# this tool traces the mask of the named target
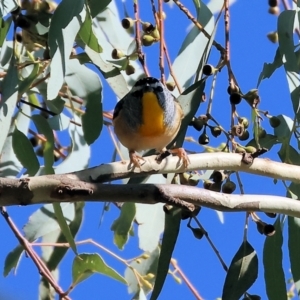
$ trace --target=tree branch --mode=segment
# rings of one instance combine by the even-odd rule
[[[89,183],[72,179],[70,175],[48,175],[39,177],[29,177],[25,179],[0,179],[0,189],[1,193],[0,202],[0,206],[19,205],[26,205],[59,202],[91,201],[108,202],[132,202],[150,204],[154,204],[159,202],[177,206],[183,206],[193,210],[193,205],[206,207],[221,211],[233,212],[244,211],[258,211],[287,214],[291,216],[300,217],[300,202],[289,198],[265,195],[231,195],[219,193],[195,187],[188,186],[167,184],[163,185],[155,184],[119,184],[111,185],[96,183]],[[190,206],[185,203],[193,204]]]
[[[190,163],[186,169],[179,161],[178,157],[174,156],[175,157],[170,156],[166,158],[160,163],[155,160],[156,156],[152,156],[144,157],[145,161],[140,168],[129,168],[129,161],[105,164],[92,168],[72,173],[79,180],[94,183],[92,182],[102,183],[130,177],[140,177],[155,174],[182,173],[186,171],[205,170],[218,170],[239,171],[261,176],[300,183],[300,166],[293,165],[272,161],[268,159],[255,158],[252,164],[246,164],[242,162],[242,156],[239,154],[219,152],[217,153],[205,153],[189,155]]]

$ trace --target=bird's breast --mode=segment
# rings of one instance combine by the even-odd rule
[[[145,92],[142,97],[141,102],[142,100],[142,123],[139,129],[139,134],[142,136],[147,136],[149,137],[163,134],[165,132],[164,117],[164,113],[163,109],[160,104],[155,93],[151,92]]]

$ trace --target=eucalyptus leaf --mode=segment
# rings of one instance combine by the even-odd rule
[[[73,285],[74,286],[83,281],[92,275],[96,273],[102,274],[112,278],[122,283],[127,284],[126,280],[118,273],[112,268],[107,265],[101,256],[97,253],[93,254],[84,253],[75,257],[73,261],[72,271]]]
[[[88,5],[90,9],[92,18],[96,17],[96,16],[104,10],[106,10],[105,9],[111,1],[112,0],[101,0],[101,2],[100,2],[97,0],[88,0]]]
[[[51,100],[56,98],[62,86],[66,72],[70,54],[77,34],[79,32],[82,22],[83,24],[86,16],[85,0],[78,0],[75,6],[73,0],[65,0],[61,1],[54,13],[52,19],[49,30],[48,46],[50,50],[51,62],[50,66],[51,70],[50,76],[47,87],[47,99]]]
[[[132,227],[136,211],[134,203],[127,202],[129,203],[124,203],[121,208],[120,215],[113,223],[110,230],[114,231],[114,242],[118,247],[119,249],[123,249],[125,244],[127,243],[129,237],[129,233]]]
[[[222,300],[239,300],[242,295],[251,287],[256,280],[258,275],[258,260],[257,255],[253,247],[249,243],[248,241],[243,241],[242,244],[233,258],[227,273],[223,289],[222,296]]]
[[[159,271],[156,278],[154,288],[150,300],[157,300],[162,289],[166,279],[168,273],[170,261],[173,253],[179,232],[181,220],[181,209],[174,207],[166,214],[165,221],[165,228],[162,241],[160,257],[158,263],[158,269]]]
[[[86,14],[86,18],[80,29],[78,34],[83,42],[92,49],[96,52],[98,53],[102,52],[102,48],[101,47],[98,43],[98,41],[93,31],[92,24],[92,20],[90,15],[89,12]]]
[[[276,231],[274,235],[266,238],[263,251],[264,278],[265,279],[266,289],[267,295],[269,300],[287,299],[287,293],[285,281],[285,277],[282,264],[283,264],[283,258],[282,249],[283,241],[282,230],[279,217],[278,217],[274,225]]]
[[[22,252],[23,254],[24,248],[20,245],[18,245],[18,246],[8,253],[8,254],[5,259],[4,266],[3,276],[6,277],[14,267],[15,270],[17,268],[21,258]]]
[[[278,47],[274,59],[272,63],[264,63],[263,69],[260,74],[258,79],[257,88],[258,88],[262,80],[267,79],[265,78],[270,78],[277,69],[283,65],[281,52],[280,51]]]
[[[20,161],[24,168],[26,168],[29,175],[30,176],[34,176],[37,172],[39,169],[40,165],[31,143],[27,137],[24,133],[15,128],[14,132],[12,134],[12,146],[15,154],[18,160]]]
[[[77,256],[77,248],[75,243],[74,238],[63,214],[63,212],[60,203],[53,203],[53,206],[56,218],[61,230],[69,244],[72,249]]]
[[[300,219],[295,217],[288,217],[288,247],[290,263],[291,267],[291,271],[296,290],[298,295],[300,294],[300,263],[299,259],[300,239]],[[298,191],[297,195],[299,200],[300,194],[299,186],[297,189]],[[294,192],[295,192],[293,188],[290,185],[290,189]],[[287,192],[287,196],[289,196],[288,194]]]
[[[0,105],[0,133],[1,131],[0,140],[0,153],[2,153],[3,146],[9,131],[11,125],[11,121],[16,105],[18,98],[18,73],[17,69],[15,65],[15,59],[16,58],[12,57],[7,73],[2,83],[2,95]]]
[[[8,33],[9,29],[11,25],[12,19],[12,17],[10,17],[5,20],[2,17],[0,20],[1,20],[0,23],[1,24],[0,29],[0,47],[2,47]]]

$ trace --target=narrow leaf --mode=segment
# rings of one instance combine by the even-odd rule
[[[24,133],[15,128],[15,129],[12,135],[12,146],[15,154],[18,160],[20,161],[24,168],[26,168],[29,175],[30,176],[34,176],[37,172],[39,169],[40,165],[31,143],[27,137]]]
[[[159,295],[163,287],[166,277],[168,273],[170,261],[172,257],[173,252],[177,239],[179,232],[181,220],[181,209],[177,208],[174,208],[166,214],[165,221],[165,228],[162,241],[160,257],[159,256],[158,268],[159,272],[158,272],[154,287],[150,300],[155,300],[159,298]]]
[[[124,246],[127,242],[129,237],[129,233],[132,227],[133,222],[135,215],[136,212],[134,203],[124,203],[122,206],[121,210],[120,215],[113,223],[110,230],[114,231],[114,242],[118,247],[119,249],[123,249]]]
[[[84,23],[86,13],[84,0],[78,0],[74,6],[74,0],[65,0],[61,1],[54,13],[52,19],[49,30],[49,36],[48,41],[50,50],[51,62],[50,66],[51,72],[47,88],[47,99],[50,100],[55,99],[63,83],[66,72],[68,60],[77,34],[80,29],[81,24]]]
[[[5,40],[9,29],[12,21],[12,18],[10,17],[5,20],[1,18],[0,25],[1,23],[0,30],[0,46],[1,48]]]
[[[102,52],[103,50],[99,44],[98,45],[98,41],[93,31],[92,24],[92,20],[89,12],[87,12],[86,17],[86,18],[79,31],[79,33],[78,33],[82,41],[93,50],[98,53]]]
[[[84,135],[84,137],[88,145],[92,144],[99,136],[101,132],[103,124],[102,107],[101,99],[99,96],[99,91],[95,92],[97,93],[90,93],[88,99],[86,106],[86,110],[84,114],[82,116],[82,124]]]
[[[100,0],[102,1],[94,0],[88,0],[88,5],[90,9],[92,18],[94,18],[96,16],[106,8],[111,1],[112,0]]]
[[[8,70],[6,75],[2,82],[2,97],[0,103],[0,133],[1,131],[0,140],[0,153],[2,153],[2,149],[10,128],[11,124],[11,119],[15,109],[18,98],[18,73],[17,69],[15,65],[15,60],[14,56],[12,56]]]
[[[248,241],[244,241],[233,258],[228,271],[226,277],[223,289],[222,300],[238,300],[253,284],[257,278],[258,274],[258,260],[257,255],[255,251]]]
[[[288,217],[288,248],[291,267],[291,271],[293,279],[298,296],[300,295],[300,262],[299,258],[300,244],[300,219],[298,218],[292,217]],[[298,197],[300,197],[300,193],[298,193]]]
[[[274,225],[276,231],[275,235],[266,238],[263,251],[264,276],[265,280],[266,288],[267,295],[269,300],[287,299],[287,292],[284,273],[282,265],[282,249],[283,239],[279,216]]]
[[[3,276],[6,277],[10,272],[14,267],[16,269],[19,263],[21,256],[22,252],[23,254],[24,248],[20,245],[19,245],[15,248],[7,255],[5,259],[4,266]]]
[[[60,203],[53,203],[53,206],[57,220],[57,221],[59,224],[63,234],[70,245],[70,246],[76,255],[77,255],[77,248],[75,243],[74,238],[67,223],[62,211],[62,209],[60,205]]]

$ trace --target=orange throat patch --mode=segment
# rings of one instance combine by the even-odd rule
[[[163,134],[165,130],[164,125],[164,119],[163,121],[164,114],[163,110],[159,103],[156,95],[152,92],[147,92],[143,94],[142,101],[142,114],[143,124],[140,126],[139,131],[140,135],[145,136],[154,136],[158,135]]]

